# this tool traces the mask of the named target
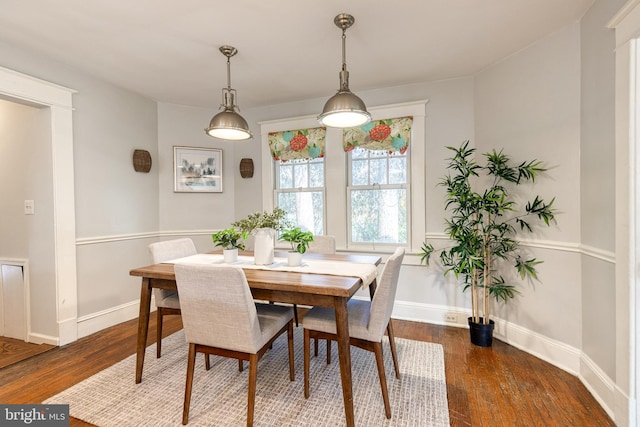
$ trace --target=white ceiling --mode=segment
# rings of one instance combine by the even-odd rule
[[[221,90],[226,84],[226,58],[217,50],[223,44],[235,45],[239,52],[231,61],[231,85],[238,93],[238,105],[243,108],[320,97],[330,97],[338,88],[338,75],[341,65],[341,31],[332,22],[337,13],[351,13],[357,21],[347,32],[347,63],[352,91],[473,75],[484,68],[581,18],[594,0],[224,0],[62,0],[0,0],[0,40],[36,51],[115,84],[162,102],[217,108],[221,101]]]

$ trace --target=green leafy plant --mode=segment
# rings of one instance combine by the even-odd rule
[[[247,238],[248,234],[237,229],[232,227],[220,231],[212,235],[212,239],[214,244],[221,247],[226,250],[232,249],[245,250],[245,245],[243,241]]]
[[[490,324],[490,297],[506,302],[519,293],[514,284],[509,283],[499,272],[499,268],[510,262],[522,279],[537,279],[536,266],[543,262],[533,258],[524,260],[519,250],[519,243],[515,238],[519,232],[533,232],[532,219],[547,226],[555,219],[554,198],[548,204],[538,196],[525,204],[524,209],[520,208],[508,189],[529,181],[534,182],[537,175],[546,170],[540,161],[534,160],[514,165],[502,151],[485,153],[486,164],[480,165],[474,159],[475,149],[470,147],[467,140],[460,148],[446,147],[455,153],[448,163],[449,174],[439,183],[446,188],[446,208],[451,214],[445,230],[454,245],[439,250],[439,257],[446,273],[453,272],[457,278],[463,277],[464,283],[463,291],[471,290],[472,322]],[[435,247],[425,241],[421,248],[421,262],[428,265]],[[474,186],[481,188],[475,191]]]
[[[271,228],[277,231],[281,231],[288,227],[289,225],[285,218],[287,213],[283,209],[276,207],[272,212],[262,211],[263,212],[258,211],[249,215],[245,218],[232,223],[233,226],[238,228],[243,232],[250,233],[254,230],[260,228]]]
[[[303,232],[300,228],[297,227],[285,230],[281,233],[280,240],[286,241],[290,242],[292,250],[301,254],[304,254],[308,248],[309,243],[313,241],[313,236],[312,232]]]

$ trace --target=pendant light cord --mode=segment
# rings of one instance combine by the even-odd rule
[[[230,91],[231,90],[230,75],[230,56],[228,56],[227,59],[227,87]]]
[[[342,70],[346,71],[347,66],[346,65],[346,29],[343,29],[342,32]]]
[[[342,71],[340,74],[340,91],[349,91],[348,78],[348,74],[346,60],[346,28],[342,28]]]

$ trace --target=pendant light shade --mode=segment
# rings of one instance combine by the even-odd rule
[[[340,81],[340,87],[337,93],[328,100],[325,105],[323,111],[318,117],[319,122],[325,126],[343,128],[353,127],[361,125],[371,120],[371,116],[367,111],[364,102],[356,95],[350,91],[348,82],[349,76],[346,64],[346,29],[353,25],[355,21],[354,17],[348,14],[340,14],[335,17],[334,22],[336,26],[342,29],[342,68],[339,75]]]
[[[242,116],[235,111],[236,107],[235,103],[236,91],[231,88],[230,77],[230,58],[237,53],[237,49],[231,46],[220,46],[221,53],[227,57],[227,87],[222,89],[223,96],[222,111],[216,114],[211,120],[209,126],[205,131],[209,136],[227,140],[244,140],[253,138],[246,121]]]

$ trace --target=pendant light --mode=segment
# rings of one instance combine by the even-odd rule
[[[215,115],[211,120],[209,126],[205,131],[209,136],[227,140],[244,140],[253,138],[246,120],[235,111],[236,107],[235,103],[236,91],[231,88],[230,71],[230,58],[239,52],[233,46],[224,45],[219,48],[220,52],[227,57],[227,87],[222,89],[223,98],[222,111]]]
[[[337,93],[328,100],[325,105],[323,111],[318,117],[319,122],[325,126],[343,128],[353,127],[361,125],[371,120],[371,116],[367,111],[364,102],[357,96],[350,91],[348,81],[349,74],[346,65],[346,29],[352,26],[355,21],[354,16],[347,14],[339,14],[334,18],[334,22],[337,27],[342,29],[342,68],[339,75],[340,81],[340,87]]]

